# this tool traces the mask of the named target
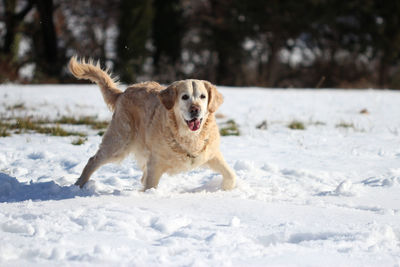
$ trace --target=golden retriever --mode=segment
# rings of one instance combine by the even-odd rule
[[[113,113],[112,119],[98,150],[89,160],[76,184],[82,188],[96,170],[104,164],[111,162],[118,162],[132,152],[144,174],[141,180],[145,190],[152,188],[156,188],[163,173],[174,174],[204,166],[222,174],[222,189],[229,190],[234,188],[236,178],[235,174],[225,161],[220,151],[220,137],[214,114],[223,101],[223,97],[210,82],[191,79],[174,82],[166,88],[155,82],[147,82],[131,85],[123,92],[117,88],[116,84],[107,72],[91,62],[79,61],[74,56],[69,63],[69,70],[77,79],[87,79],[97,83],[101,90],[105,102]]]

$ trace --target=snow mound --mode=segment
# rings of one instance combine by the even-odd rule
[[[337,186],[337,187],[334,192],[339,196],[355,196],[356,194],[356,193],[353,187],[353,183],[351,181],[347,180],[342,182]]]
[[[180,217],[176,218],[172,218],[168,219],[164,218],[157,218],[153,224],[152,224],[154,228],[155,229],[163,233],[170,234],[177,231],[179,229],[184,227],[188,227],[191,223],[191,219],[184,217]]]
[[[237,171],[250,171],[255,168],[254,166],[254,162],[243,160],[239,160],[235,163],[234,168]]]

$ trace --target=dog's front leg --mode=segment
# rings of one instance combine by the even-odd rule
[[[218,152],[218,154],[213,158],[206,163],[211,169],[222,174],[223,178],[222,185],[222,189],[225,190],[230,190],[234,188],[236,183],[236,176],[233,170],[228,166],[220,152]]]
[[[146,167],[144,171],[142,179],[142,183],[144,186],[143,192],[144,191],[151,188],[157,188],[160,179],[164,171],[160,168],[159,164],[157,164],[157,160],[153,158],[150,158],[146,165]]]

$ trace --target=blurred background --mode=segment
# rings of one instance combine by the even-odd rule
[[[237,0],[39,0],[0,0],[0,83],[67,83],[80,82],[70,76],[66,67],[69,58],[74,55],[101,60],[102,64],[118,74],[122,82],[129,83],[146,80],[155,80],[164,83],[186,78],[206,79],[218,85],[313,88],[325,87],[336,88],[400,88],[400,0],[349,0],[345,1],[325,0],[253,0],[249,1]]]

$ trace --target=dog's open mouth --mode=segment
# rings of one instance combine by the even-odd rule
[[[186,121],[186,122],[188,126],[191,131],[197,131],[200,127],[202,120],[203,119],[194,118],[196,119],[189,120],[191,121]]]

